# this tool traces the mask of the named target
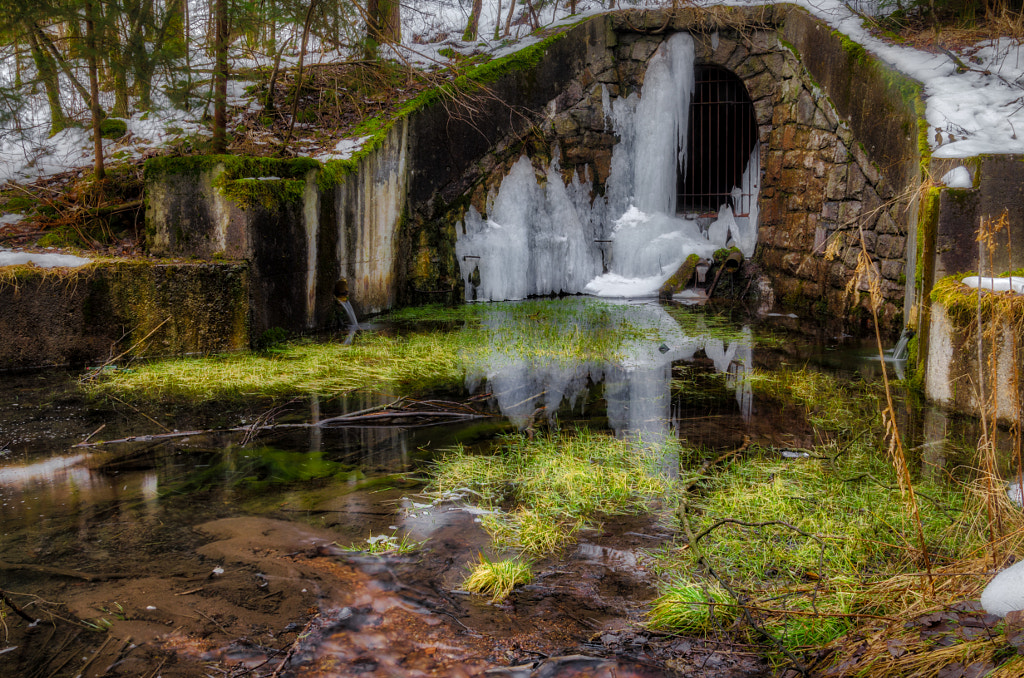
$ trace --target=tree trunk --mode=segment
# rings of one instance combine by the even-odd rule
[[[212,152],[218,154],[226,152],[227,98],[228,59],[227,51],[228,47],[228,13],[227,6],[228,0],[214,0],[214,9],[215,37],[214,44],[215,58],[214,75],[214,110]]]
[[[67,121],[61,104],[57,70],[55,65],[49,55],[45,52],[40,44],[35,30],[29,29],[28,34],[31,52],[35,66],[46,92],[50,113],[50,130],[51,136],[61,131],[67,127]]]
[[[94,164],[96,180],[100,181],[105,178],[105,174],[101,125],[102,112],[99,103],[98,62],[94,15],[94,0],[85,0],[84,7],[86,15],[85,25],[86,33],[85,37],[91,97],[90,106],[92,126],[94,141]]]
[[[462,40],[468,42],[477,40],[478,35],[479,21],[482,8],[482,0],[473,0],[472,8]]]
[[[366,10],[367,34],[364,50],[364,57],[369,60],[377,57],[379,45],[401,42],[401,28],[400,5],[399,0],[367,0]]]
[[[511,25],[516,4],[516,0],[511,0],[505,25],[504,34],[505,37],[509,37]]]
[[[44,31],[34,21],[31,26],[31,30],[35,33],[37,39],[40,46],[48,51],[52,56],[52,63],[60,69],[78,91],[87,103],[91,95],[76,77],[63,56]]]
[[[112,116],[118,118],[126,118],[129,114],[129,95],[127,75],[124,68],[123,64],[111,61],[111,68],[113,75],[113,83],[115,95],[115,101],[111,113]]]

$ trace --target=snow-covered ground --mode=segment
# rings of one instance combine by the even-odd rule
[[[885,42],[870,35],[859,15],[839,0],[792,0],[904,73],[924,83],[931,142],[935,157],[968,157],[982,153],[1024,153],[1024,60],[1019,43],[1006,38],[977,45],[961,58],[972,70],[958,74],[955,61],[945,54],[933,54]],[[536,40],[526,23],[511,26],[509,37],[504,35],[508,0],[484,0],[478,40],[468,44],[460,40],[472,0],[430,0],[403,4],[403,34],[407,42],[399,48],[402,58],[427,68],[447,60],[439,53],[445,48],[463,52],[481,49],[499,55],[521,48]],[[41,93],[21,116],[21,134],[0,128],[0,180],[28,180],[78,167],[89,167],[92,150],[89,131],[73,127],[47,139],[46,103]],[[127,121],[129,134],[121,140],[104,142],[108,157],[137,157],[147,150],[190,135],[209,134],[202,119],[207,107],[202,105],[188,111],[175,110],[162,92],[163,81],[154,80],[154,95],[160,110],[131,116]],[[540,11],[540,20],[547,25],[565,23],[604,11],[605,2],[578,0],[576,16],[568,17],[568,1]],[[233,82],[230,93],[231,104],[247,110],[258,110],[258,104],[245,94],[245,82]],[[271,57],[238,51],[233,57],[234,67],[270,66]],[[306,63],[333,62],[348,56],[335,51],[323,51],[313,44]],[[340,141],[336,148],[320,150],[323,158],[344,157],[358,148],[358,143]],[[192,56],[193,71],[209,72],[209,57],[197,50]],[[619,0],[618,7],[654,7],[665,4],[656,0]],[[698,5],[709,6],[715,4],[755,5],[764,3],[745,0],[695,0]],[[874,13],[875,0],[853,0],[852,5],[862,12]],[[194,0],[196,21],[203,21],[203,4]],[[294,64],[298,58],[294,51],[284,56],[283,63]],[[502,25],[496,37],[495,26]]]

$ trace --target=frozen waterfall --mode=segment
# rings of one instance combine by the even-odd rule
[[[693,40],[689,34],[679,32],[662,43],[649,62],[641,93],[614,100],[603,91],[604,111],[607,123],[619,139],[613,151],[605,196],[591,200],[591,183],[575,176],[568,186],[562,179],[557,159],[543,172],[538,172],[524,154],[487,200],[487,218],[471,207],[457,236],[456,248],[468,300],[514,300],[536,295],[583,293],[607,297],[653,297],[690,253],[710,258],[716,249],[734,245],[751,257],[757,240],[757,200],[760,178],[759,147],[755,144],[739,186],[733,188],[734,205],[740,193],[753,195],[750,216],[734,217],[729,203],[723,205],[715,219],[700,220],[677,214],[677,176],[686,169],[688,118],[695,77]]]

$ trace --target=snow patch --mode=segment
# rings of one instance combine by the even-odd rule
[[[999,292],[1005,292],[1010,291],[1020,294],[1024,294],[1024,277],[1019,276],[999,277],[970,276],[963,279],[962,283],[968,287],[974,289],[980,288],[984,291]]]
[[[91,262],[91,259],[70,255],[47,253],[0,251],[0,267],[29,264],[29,263],[42,268],[67,267],[79,267]]]
[[[987,613],[1002,617],[1012,611],[1024,609],[1024,561],[1020,561],[999,572],[984,589],[981,596],[981,605]]]
[[[958,166],[948,172],[941,178],[940,183],[944,184],[948,188],[965,189],[974,187],[970,171],[965,166]]]

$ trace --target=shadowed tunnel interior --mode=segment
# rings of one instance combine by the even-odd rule
[[[730,201],[733,188],[739,186],[750,155],[757,141],[757,127],[753,106],[742,80],[724,68],[706,65],[698,67],[691,104],[685,174],[681,173],[678,180],[678,211],[682,213],[717,213],[723,203]],[[747,215],[750,210],[751,195],[743,194],[732,206],[735,217]]]

